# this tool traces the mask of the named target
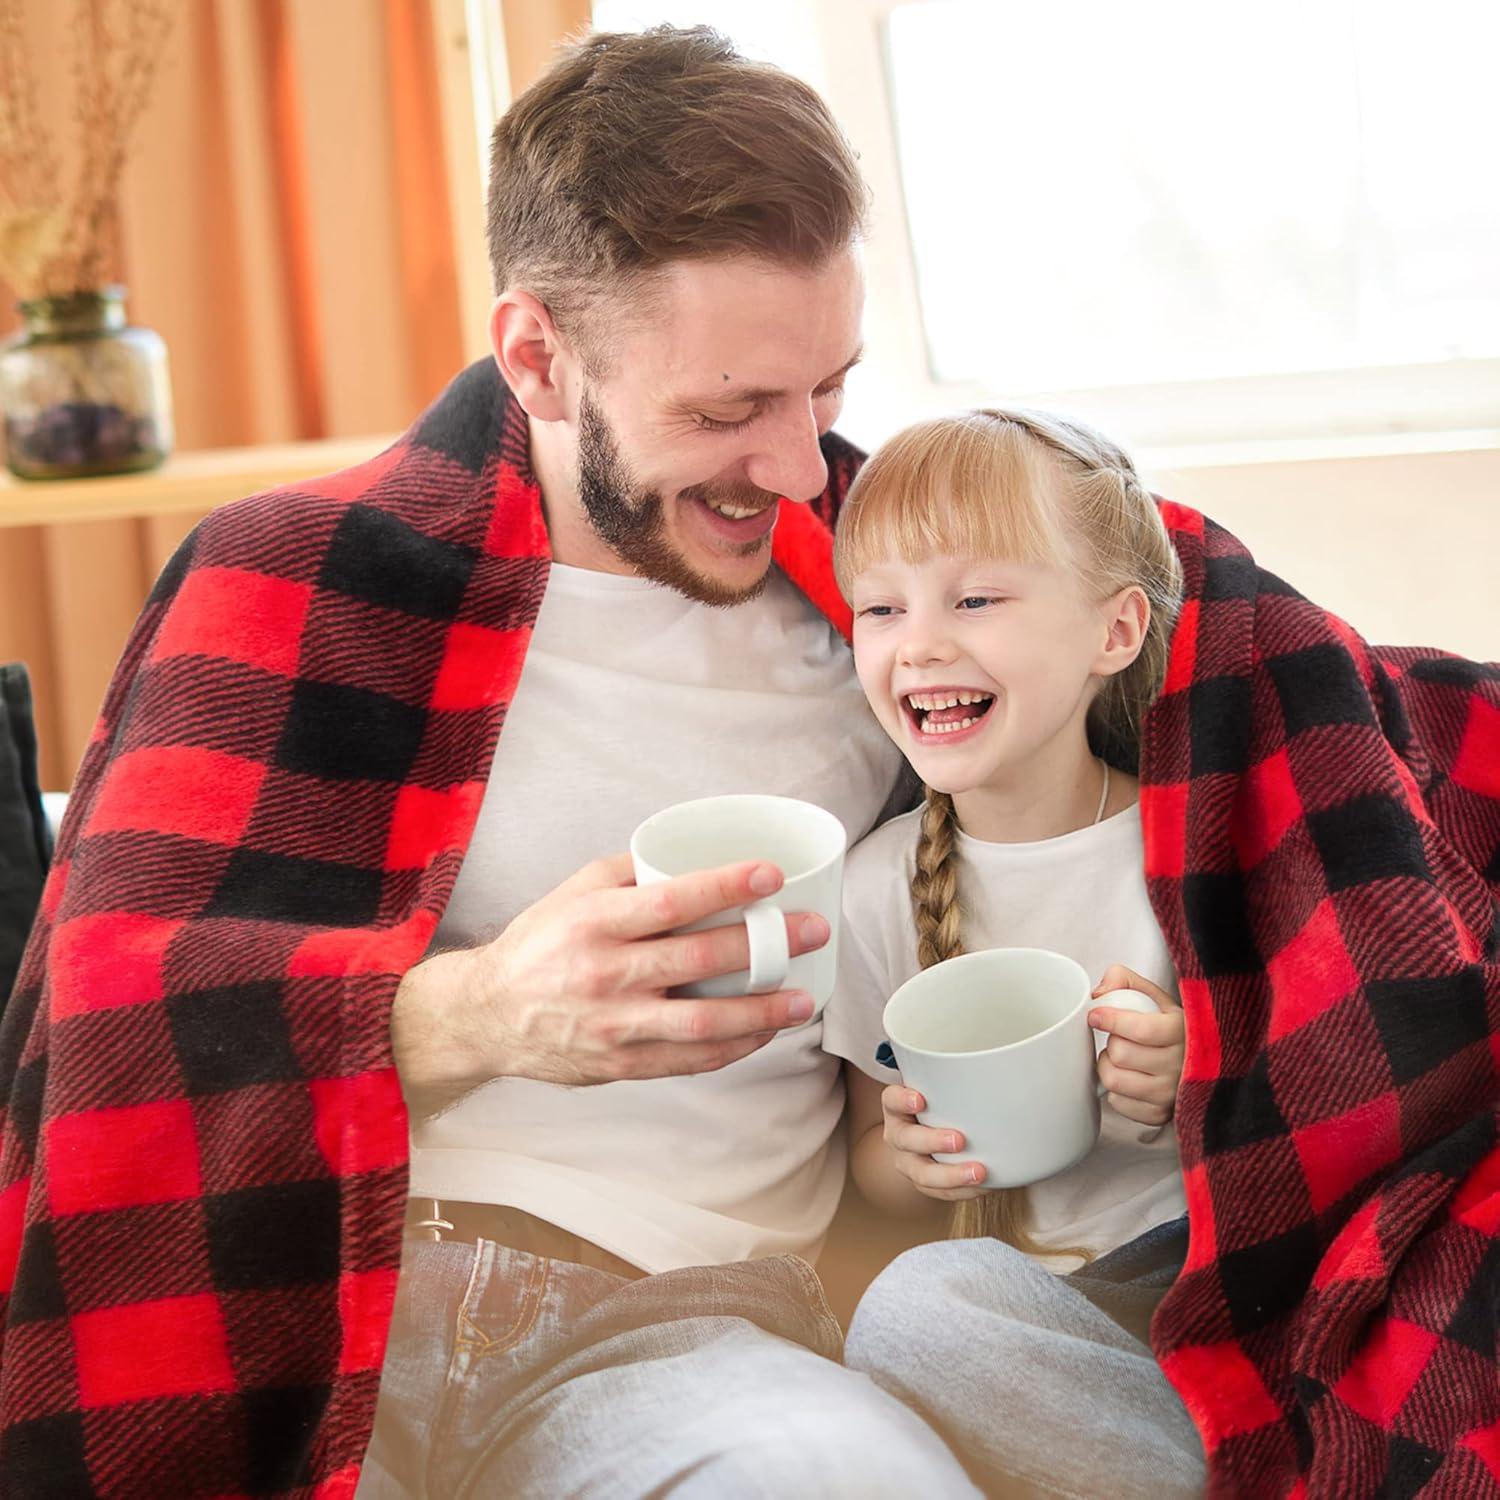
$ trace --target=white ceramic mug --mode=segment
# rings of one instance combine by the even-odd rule
[[[821,807],[794,799],[768,795],[730,794],[681,803],[650,816],[635,831],[629,843],[638,886],[746,860],[764,860],[779,867],[785,880],[779,891],[765,899],[718,913],[679,930],[694,931],[737,923],[747,926],[750,942],[751,967],[676,988],[672,994],[697,997],[725,997],[787,989],[807,991],[819,1012],[832,992],[836,970],[843,866],[847,835],[841,820]],[[789,954],[785,922],[787,912],[817,912],[829,922],[830,940],[820,949],[794,957]]]
[[[1142,991],[1117,990],[1095,1001],[1085,969],[1069,957],[1043,949],[1004,948],[971,952],[932,966],[904,983],[884,1006],[884,1026],[906,1085],[924,1096],[927,1108],[917,1116],[924,1125],[960,1130],[966,1139],[963,1152],[934,1156],[942,1162],[979,1161],[987,1168],[986,1187],[1019,1187],[1057,1174],[1084,1158],[1098,1140],[1102,1088],[1097,1082],[1096,1057],[1109,1038],[1087,1026],[1086,1015],[1096,1004],[1155,1014],[1159,1005]]]

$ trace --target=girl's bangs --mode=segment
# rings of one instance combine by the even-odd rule
[[[834,559],[836,577],[847,598],[855,578],[871,566],[892,560],[915,565],[935,555],[1002,559],[1031,564],[1058,563],[1066,557],[1066,543],[1056,519],[1060,512],[1052,492],[1058,480],[1053,467],[1016,425],[977,413],[937,419],[907,428],[881,447],[858,474],[838,521]]]

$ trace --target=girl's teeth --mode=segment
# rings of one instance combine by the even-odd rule
[[[929,727],[924,724],[921,728],[921,733],[928,735],[936,735],[955,732],[971,726],[980,720],[976,717],[967,717],[960,721],[940,724]]]
[[[939,697],[913,694],[908,695],[908,700],[914,709],[929,711],[979,704],[988,701],[991,695],[977,692],[965,692],[959,694]]]

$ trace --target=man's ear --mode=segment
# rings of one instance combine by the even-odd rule
[[[1095,674],[1101,676],[1113,676],[1133,663],[1142,648],[1150,619],[1150,604],[1143,590],[1137,585],[1129,585],[1104,601],[1100,608],[1107,634],[1093,667]]]
[[[491,343],[496,363],[509,389],[530,417],[549,422],[564,420],[569,416],[570,375],[577,359],[558,331],[546,306],[530,292],[512,289],[501,294],[493,305],[490,322]]]

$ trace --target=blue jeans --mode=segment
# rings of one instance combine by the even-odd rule
[[[926,1422],[867,1377],[841,1366],[842,1337],[811,1267],[793,1256],[665,1272],[636,1280],[488,1242],[436,1242],[407,1242],[381,1387],[375,1432],[358,1491],[359,1500],[496,1496],[509,1500],[632,1500],[665,1495],[692,1500],[808,1500],[842,1496],[934,1500],[978,1495],[961,1465]]]

